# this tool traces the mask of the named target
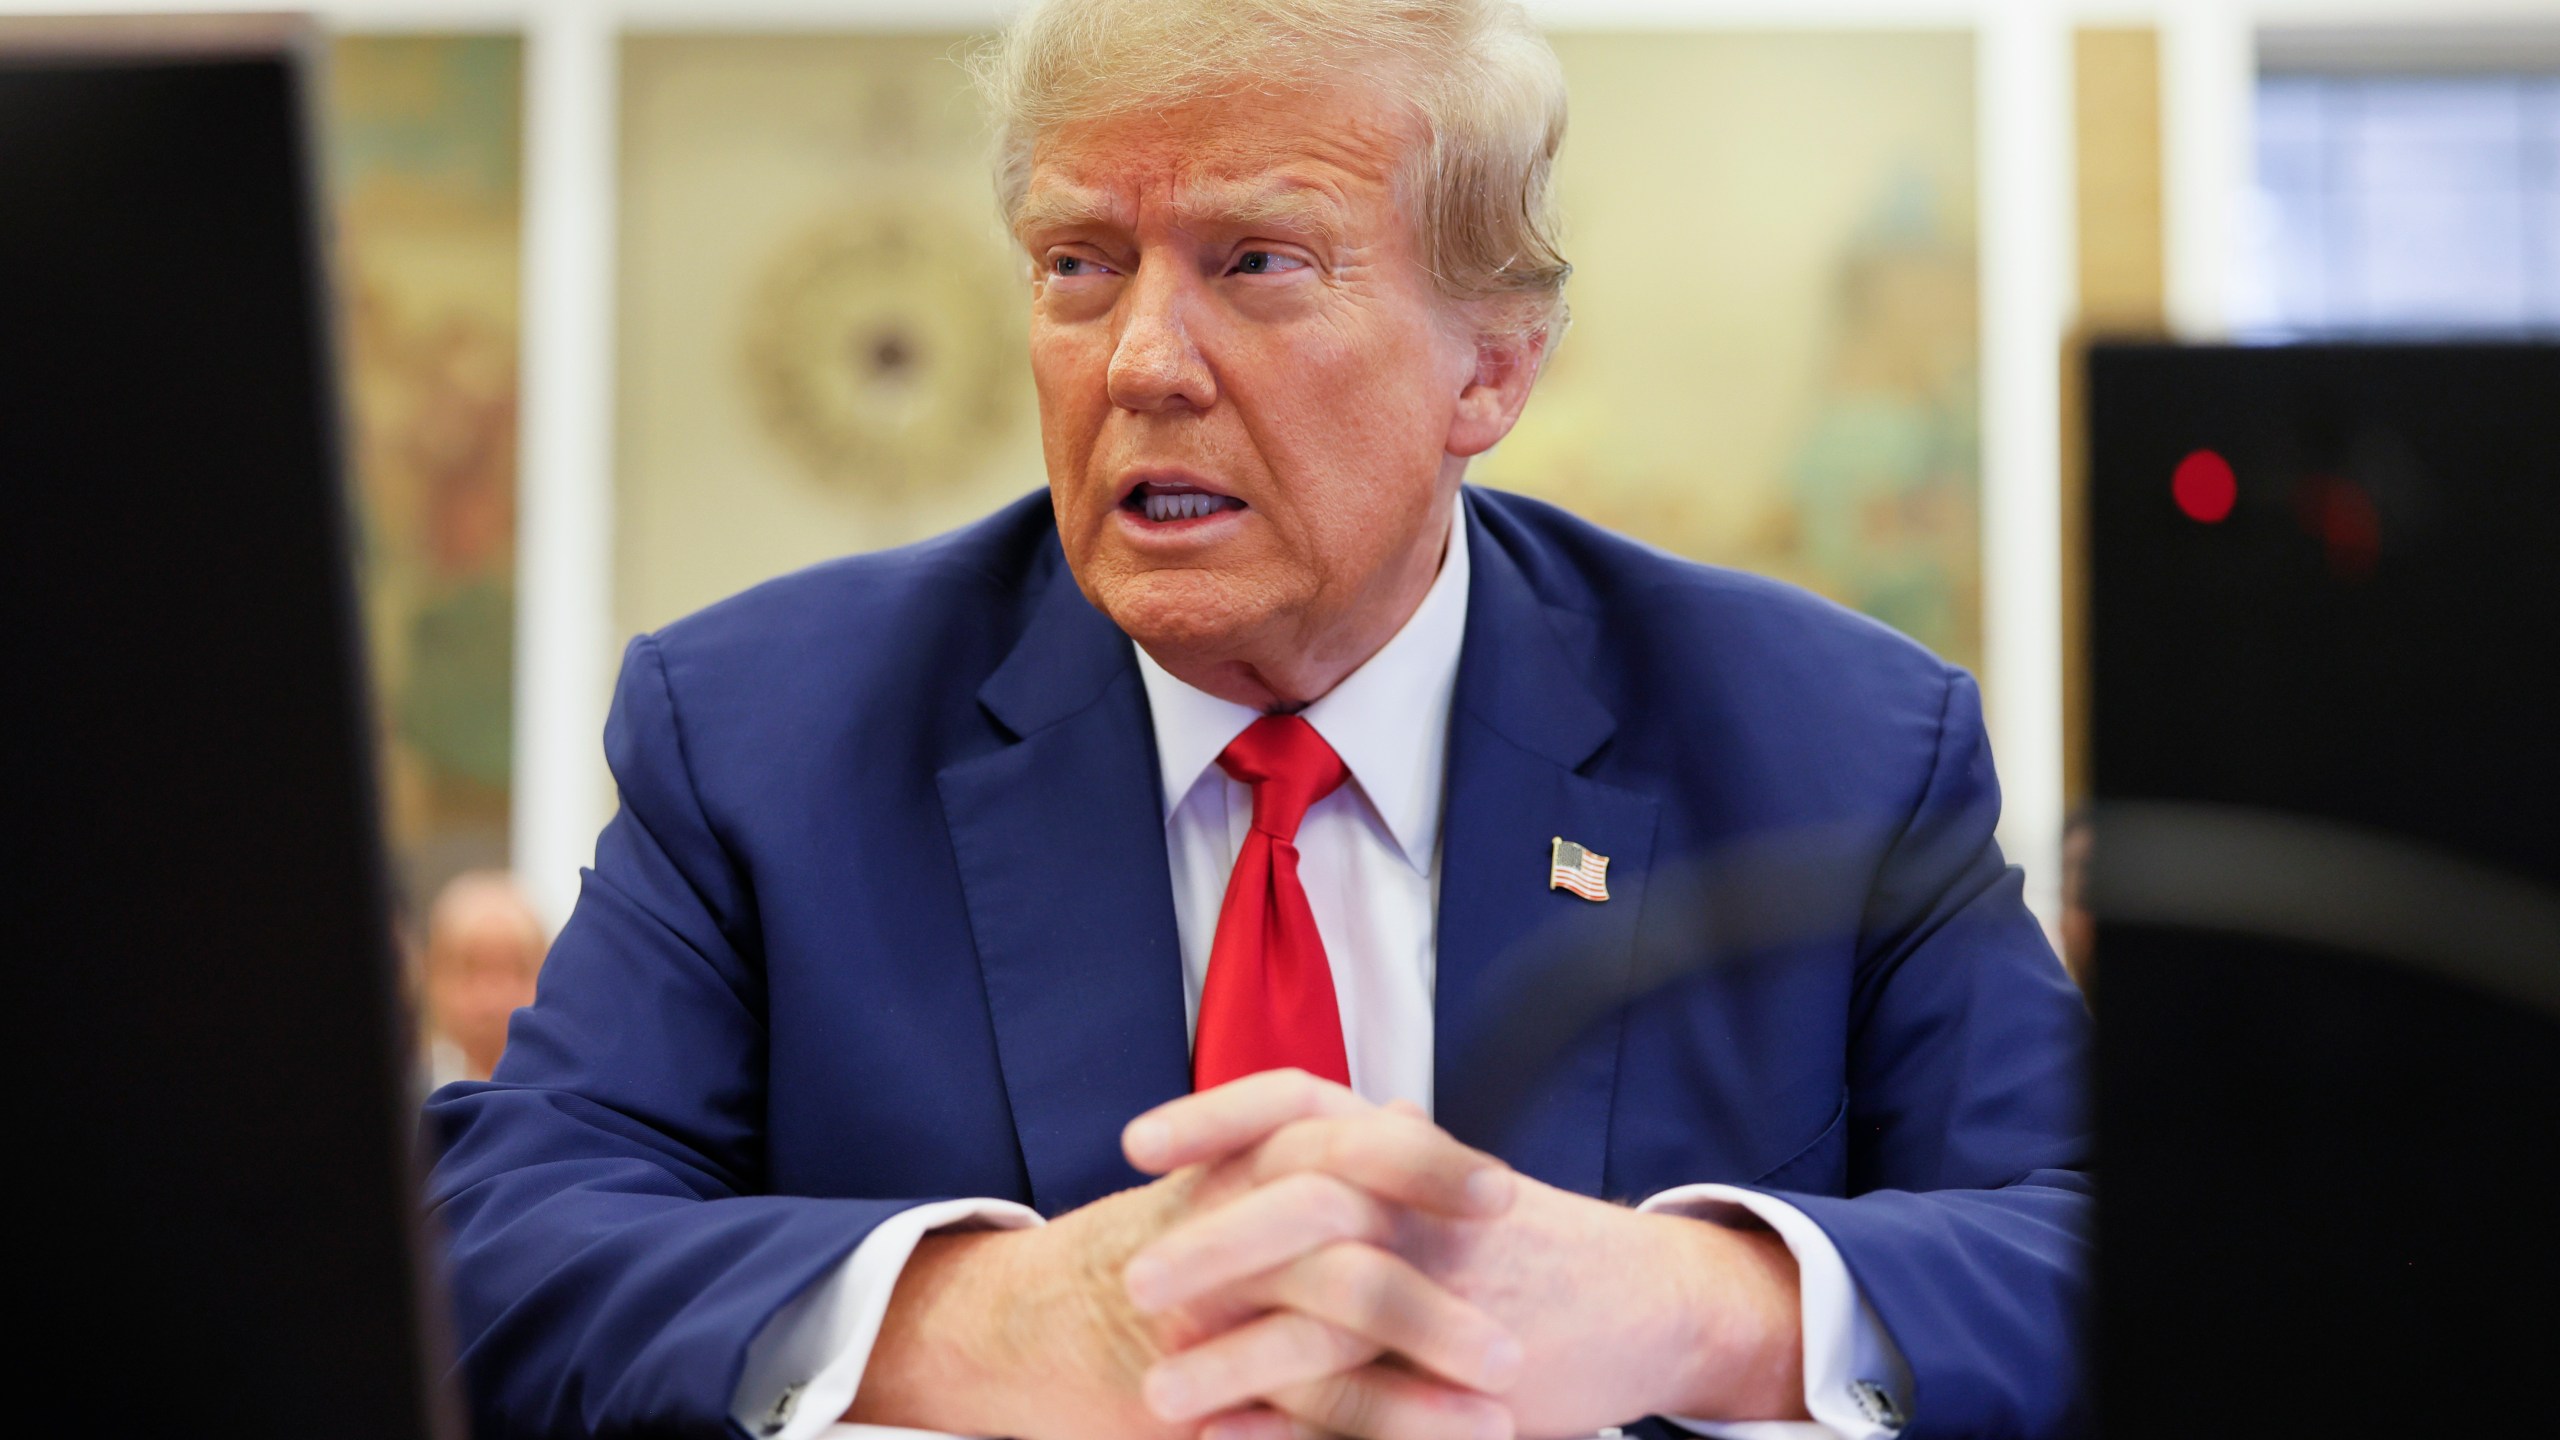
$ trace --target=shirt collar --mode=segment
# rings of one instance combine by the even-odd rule
[[[1335,751],[1410,865],[1425,876],[1432,872],[1443,806],[1448,722],[1465,629],[1470,570],[1463,498],[1454,504],[1451,531],[1440,571],[1412,616],[1378,652],[1301,713]],[[1142,647],[1134,647],[1151,708],[1167,818],[1212,768],[1217,757],[1260,713],[1191,687],[1164,670]]]

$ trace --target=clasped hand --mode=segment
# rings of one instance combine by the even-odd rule
[[[1513,1436],[1580,1436],[1653,1413],[1708,1419],[1802,1418],[1801,1342],[1793,1258],[1768,1231],[1635,1211],[1546,1186],[1455,1140],[1411,1105],[1372,1106],[1342,1086],[1281,1070],[1182,1098],[1137,1117],[1123,1134],[1129,1160],[1159,1180],[1078,1209],[1035,1231],[931,1237],[908,1266],[855,1404],[852,1418],[1045,1440],[1089,1436],[1278,1440],[1313,1434],[1392,1440],[1507,1440]]]

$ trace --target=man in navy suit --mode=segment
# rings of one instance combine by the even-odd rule
[[[2070,1430],[2089,1191],[2075,1085],[2085,1018],[1991,838],[1999,807],[1972,681],[1886,630],[1784,587],[1676,560],[1462,477],[1520,415],[1563,310],[1547,178],[1564,120],[1555,61],[1508,0],[1051,0],[1024,15],[985,68],[1001,126],[1000,192],[1033,271],[1031,335],[1050,489],[943,540],[790,575],[632,643],[605,738],[623,802],[495,1080],[437,1095],[435,1205],[449,1233],[464,1359],[484,1435],[820,1434],[865,1424],[1021,1436],[1573,1436],[1618,1423],[1731,1436],[2017,1436]]]

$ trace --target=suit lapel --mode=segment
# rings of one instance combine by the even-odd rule
[[[980,691],[981,704],[1017,738],[1010,746],[945,768],[937,777],[983,974],[1003,1077],[1037,1210],[1054,1215],[1145,1179],[1121,1158],[1119,1130],[1134,1115],[1190,1088],[1184,995],[1150,717],[1127,638],[1083,598],[1061,562],[1020,642]]]
[[[1452,711],[1435,986],[1435,1112],[1445,1128],[1545,1181],[1586,1194],[1604,1193],[1610,1101],[1616,1085],[1619,1017],[1631,983],[1635,943],[1655,833],[1657,802],[1579,773],[1615,733],[1615,719],[1592,693],[1559,630],[1590,642],[1590,619],[1546,606],[1471,505],[1469,616]],[[1607,902],[1588,901],[1548,885],[1550,846],[1557,836],[1609,857]]]

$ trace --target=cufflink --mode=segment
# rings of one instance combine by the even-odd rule
[[[1870,1380],[1856,1380],[1849,1383],[1850,1396],[1862,1415],[1872,1423],[1897,1429],[1908,1423],[1908,1417],[1888,1390],[1882,1385]]]
[[[794,1414],[804,1386],[796,1384],[784,1389],[760,1422],[760,1433],[767,1436],[777,1435],[788,1425]]]

